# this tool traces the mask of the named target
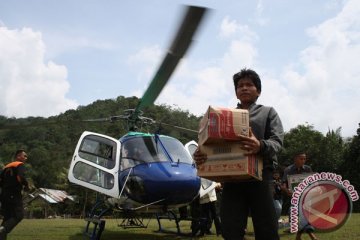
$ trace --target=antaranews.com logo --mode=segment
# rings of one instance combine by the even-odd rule
[[[352,202],[358,200],[359,196],[353,185],[352,186],[348,180],[343,180],[341,175],[329,172],[323,172],[319,173],[315,173],[307,177],[302,181],[294,189],[291,200],[290,217],[290,230],[292,233],[296,232],[300,229],[309,224],[319,231],[333,231],[343,226],[349,217],[352,211]]]

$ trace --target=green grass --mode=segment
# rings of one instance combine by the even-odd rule
[[[83,238],[82,232],[83,232],[85,225],[85,221],[81,219],[24,219],[8,236],[7,240],[82,240]],[[153,219],[149,221],[145,219],[145,224],[149,223],[147,229],[124,229],[117,226],[122,221],[114,219],[107,219],[105,230],[102,235],[102,240],[113,240],[118,239],[133,240],[131,239],[153,240],[158,239],[163,240],[186,239],[192,239],[188,236],[178,236],[175,234],[161,233],[157,233],[158,227],[157,221]],[[345,225],[337,231],[329,233],[316,233],[317,237],[322,240],[356,240],[360,239],[360,214],[353,214]],[[281,240],[291,240],[295,239],[295,234],[285,234],[281,228],[279,231]],[[175,223],[172,221],[162,220],[167,230],[176,231]],[[246,236],[246,240],[255,240],[252,228],[251,219],[249,219],[249,225],[248,232]],[[181,222],[180,221],[182,232],[186,233],[190,233],[190,222],[185,221]],[[201,237],[202,240],[208,240],[223,239],[214,235],[208,235],[210,236]],[[304,240],[310,239],[308,235],[304,234],[302,238]]]

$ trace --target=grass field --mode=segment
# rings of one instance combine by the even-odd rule
[[[79,240],[83,239],[82,233],[85,226],[85,221],[81,219],[24,219],[8,236],[7,240]],[[122,222],[118,219],[107,219],[105,230],[102,235],[102,240],[113,240],[117,239],[132,240],[132,239],[151,240],[159,239],[162,240],[185,239],[192,239],[188,236],[177,236],[176,234],[162,233],[155,232],[158,230],[158,225],[156,219],[146,220],[143,222],[149,226],[145,229],[124,229],[117,226]],[[353,214],[343,227],[336,231],[329,233],[316,233],[317,237],[322,240],[356,240],[360,239],[360,214]],[[165,228],[168,230],[176,232],[175,222],[173,221],[162,220]],[[295,239],[295,234],[287,234],[283,232],[283,228],[279,230],[281,240],[286,240]],[[182,232],[190,234],[190,222],[186,221],[180,222]],[[246,237],[247,240],[251,240],[255,239],[253,233],[252,224],[249,224],[249,228]],[[208,240],[223,239],[215,235],[208,235],[199,239]],[[305,240],[310,239],[305,233],[302,239]],[[251,219],[249,219],[249,223],[251,223]]]

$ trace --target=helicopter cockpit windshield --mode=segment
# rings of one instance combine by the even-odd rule
[[[132,167],[142,163],[161,162],[171,161],[171,162],[192,164],[193,162],[191,157],[185,149],[181,142],[176,139],[170,137],[164,136],[142,136],[140,137],[132,138],[127,140],[123,142],[122,146],[121,155],[121,168],[124,169]]]

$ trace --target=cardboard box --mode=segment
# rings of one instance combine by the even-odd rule
[[[289,175],[287,176],[288,184],[288,188],[290,191],[294,191],[294,188],[306,178],[311,175],[313,175],[312,171],[311,173],[307,173],[297,174]]]
[[[262,178],[263,160],[256,155],[245,156],[245,151],[240,148],[240,144],[235,142],[225,142],[214,144],[200,145],[200,151],[207,154],[208,160],[203,164],[198,167],[198,176],[206,178],[218,182],[240,181],[257,180],[261,180]]]
[[[248,136],[249,132],[249,114],[247,110],[239,109],[235,109],[215,107],[210,106],[201,121],[198,135],[199,141],[199,145],[207,144],[217,142],[221,142],[225,140],[231,141],[232,140],[236,140],[238,136],[243,135]]]

